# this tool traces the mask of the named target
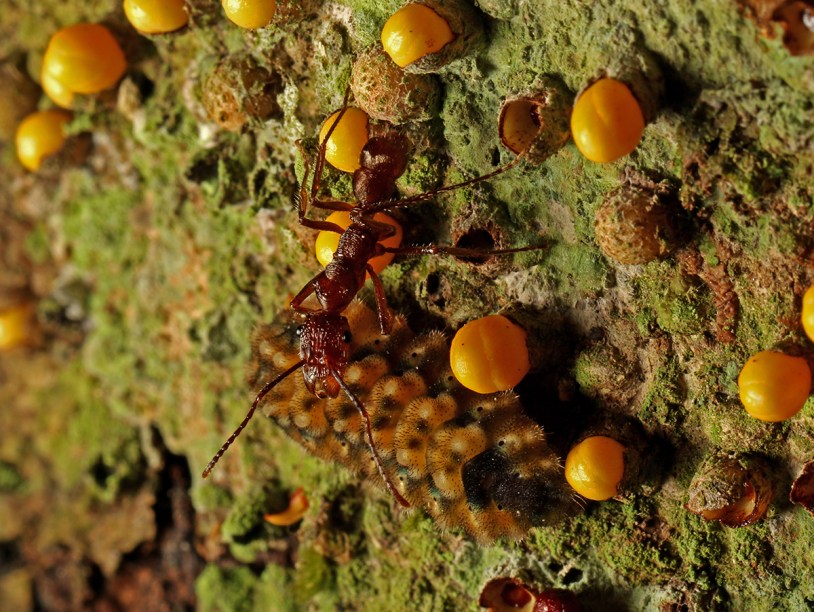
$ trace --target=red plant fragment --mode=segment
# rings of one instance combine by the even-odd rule
[[[810,513],[814,516],[814,461],[809,461],[804,467],[792,485],[789,499],[794,503],[802,506]]]
[[[493,612],[515,612],[519,610],[526,612],[580,612],[582,608],[576,596],[570,591],[563,589],[549,589],[539,592],[535,592],[515,578],[503,577],[491,580],[484,587],[480,596],[479,603],[481,607],[488,608]]]

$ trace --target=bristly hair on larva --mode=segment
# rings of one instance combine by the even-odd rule
[[[466,389],[453,377],[449,364],[449,339],[439,331],[414,335],[403,317],[396,317],[390,336],[381,335],[376,313],[358,299],[344,312],[353,331],[350,360],[343,374],[346,383],[365,405],[371,418],[374,440],[386,472],[402,496],[413,506],[425,509],[443,528],[461,528],[482,544],[501,538],[521,538],[533,527],[551,525],[579,509],[565,480],[559,456],[548,446],[543,429],[524,414],[518,397],[510,392],[482,395]],[[327,461],[339,462],[352,471],[384,485],[364,436],[364,426],[358,411],[344,393],[335,398],[319,399],[309,392],[299,374],[287,377],[267,395],[259,409],[312,454]],[[260,326],[255,333],[248,381],[256,389],[299,361],[298,317],[286,310],[274,323]]]

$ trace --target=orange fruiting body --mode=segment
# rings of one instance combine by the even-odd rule
[[[34,309],[30,303],[22,303],[6,309],[0,310],[0,350],[9,350],[23,345],[29,340],[32,330]]]
[[[441,50],[445,45],[454,40],[455,36],[446,20],[432,9],[422,4],[414,3],[404,7],[392,15],[384,25],[381,35],[381,41],[385,50],[391,58],[398,66],[403,68],[427,55]]]
[[[124,10],[128,20],[138,31],[144,34],[159,34],[173,32],[187,25],[189,16],[185,8],[184,0],[124,0]]]
[[[44,72],[41,76],[41,83],[44,93],[57,105],[66,109],[71,109],[75,98],[75,94],[61,82]]]
[[[805,332],[809,339],[814,343],[814,285],[812,285],[805,293],[803,297],[802,310],[802,324]]]
[[[604,163],[614,161],[632,152],[641,140],[645,122],[641,106],[625,83],[611,78],[603,78],[588,87],[576,100],[571,117],[571,131],[575,144],[582,154],[591,161]]]
[[[275,0],[222,0],[222,6],[227,17],[235,24],[246,29],[257,29],[262,28],[270,24],[275,14],[276,8],[276,4]]]
[[[16,147],[18,158],[24,167],[32,171],[37,171],[45,158],[58,152],[63,146],[65,142],[64,126],[71,118],[71,114],[65,111],[57,110],[34,112],[21,122],[16,134]]]
[[[264,514],[264,520],[275,526],[289,526],[294,524],[302,519],[309,506],[308,500],[303,489],[300,487],[291,494],[288,508],[279,513],[273,514]]]
[[[78,24],[58,31],[51,39],[46,50],[43,62],[43,80],[51,79],[49,86],[53,91],[59,86],[73,93],[93,94],[114,86],[126,71],[127,64],[123,51],[108,29],[98,24]]]
[[[509,389],[518,384],[530,369],[529,353],[526,344],[526,331],[503,315],[491,315],[467,323],[456,334],[452,341],[450,349],[450,363],[454,375],[463,386],[482,394],[492,393]]]
[[[762,351],[752,356],[743,367],[738,378],[739,393],[742,404],[750,415],[760,420],[771,422],[782,421],[791,417],[801,410],[811,391],[811,373],[807,360],[801,357],[796,357],[773,351]]]
[[[577,493],[588,499],[596,501],[603,501],[614,497],[618,492],[618,487],[624,475],[624,461],[625,447],[614,439],[606,436],[593,436],[585,439],[570,450],[566,459],[565,468],[566,480]]]
[[[327,140],[325,158],[329,163],[338,169],[347,172],[353,172],[360,167],[360,155],[362,150],[369,138],[369,118],[365,112],[357,108],[349,107],[342,116],[330,136]],[[340,111],[336,111],[327,118],[320,129],[319,142],[323,142],[334,123]]]
[[[340,236],[337,232],[320,231],[315,242],[315,250],[316,256],[321,265],[325,267],[331,262],[339,243]],[[384,247],[397,247],[401,244],[403,233],[401,225],[389,215],[382,213],[376,213],[373,217],[375,221],[388,224],[396,228],[396,234],[380,242]],[[336,224],[346,230],[351,223],[349,211],[336,211],[327,217],[326,221]],[[369,262],[375,272],[379,274],[394,258],[394,253],[387,253],[380,256],[372,258]]]

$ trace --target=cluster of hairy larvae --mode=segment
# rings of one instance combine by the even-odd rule
[[[547,443],[542,428],[523,414],[518,397],[509,392],[482,395],[466,389],[455,380],[449,367],[449,341],[440,331],[415,335],[400,316],[389,336],[381,336],[375,312],[357,300],[345,312],[353,332],[350,361],[342,377],[369,411],[375,444],[391,481],[412,506],[424,508],[443,528],[462,528],[481,543],[503,537],[520,538],[532,527],[552,524],[572,510],[575,502],[564,478],[561,461]],[[358,411],[344,394],[332,399],[320,399],[309,393],[297,372],[273,389],[260,408],[290,436],[318,458],[341,463],[352,471],[383,485],[364,435],[364,425]],[[297,321],[287,312],[274,323],[256,329],[249,381],[257,388],[298,361]]]

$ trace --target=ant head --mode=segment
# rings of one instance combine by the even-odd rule
[[[333,371],[341,372],[349,359],[352,336],[347,319],[339,314],[319,311],[309,314],[299,331],[300,339],[300,356],[303,361],[303,376],[305,384],[309,391],[320,398],[336,397],[342,388],[331,372]]]

